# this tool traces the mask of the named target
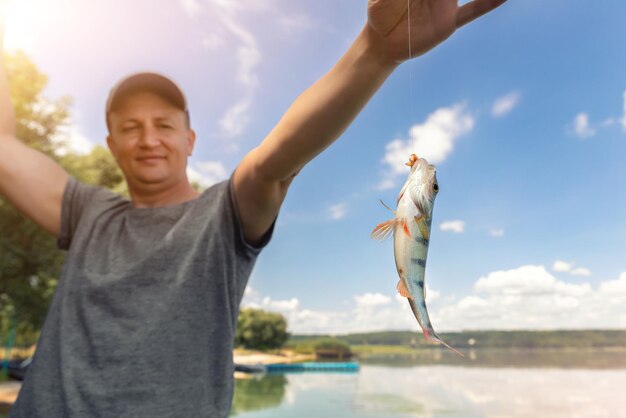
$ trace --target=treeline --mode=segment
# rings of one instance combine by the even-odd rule
[[[445,341],[455,348],[597,348],[626,347],[626,330],[560,330],[556,331],[468,331],[439,334]],[[353,346],[360,345],[375,345],[418,347],[433,347],[420,333],[409,331],[384,331],[382,332],[360,333],[341,335],[334,337]],[[288,345],[296,345],[322,338],[331,338],[327,335],[294,335],[289,338]]]

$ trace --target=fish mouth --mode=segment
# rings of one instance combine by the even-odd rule
[[[434,165],[429,164],[427,160],[426,159],[422,157],[422,158],[418,157],[415,153],[410,155],[409,160],[405,165],[413,169],[416,165],[428,166],[430,168],[435,169]]]
[[[409,158],[409,160],[406,164],[407,166],[412,167],[419,159],[419,157],[415,154],[411,154]]]

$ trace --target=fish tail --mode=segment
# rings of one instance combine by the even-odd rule
[[[424,336],[426,340],[436,342],[446,347],[455,353],[462,357],[466,357],[463,354],[448,344],[439,337],[432,327],[426,313],[423,319],[418,309],[417,305],[414,300],[408,299],[411,308],[422,330]],[[426,325],[425,327],[424,322]]]
[[[433,333],[432,335],[429,335],[430,339],[437,342],[441,344],[462,357],[466,357],[462,353],[451,346],[441,339],[440,337]],[[429,338],[425,336],[428,334],[424,333],[425,337],[428,339]]]

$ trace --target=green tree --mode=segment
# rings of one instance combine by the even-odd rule
[[[0,337],[7,334],[14,316],[17,320],[17,345],[26,345],[34,343],[47,313],[64,257],[64,253],[57,250],[55,239],[17,211],[0,194]],[[109,188],[122,193],[126,193],[126,186],[121,172],[108,150],[97,146],[86,156],[58,152],[66,141],[63,133],[68,121],[70,100],[66,97],[53,101],[46,99],[42,94],[48,79],[25,54],[19,52],[13,55],[4,55],[12,101],[15,108],[17,137],[28,145],[42,152],[63,166],[69,174],[84,182]]]
[[[22,215],[0,196],[0,269],[0,323],[4,336],[13,317],[16,316],[18,324],[18,344],[23,336],[37,329],[42,325],[64,256],[56,251],[55,239]],[[53,152],[63,143],[63,137],[60,133],[60,128],[66,123],[69,113],[70,99],[66,97],[53,101],[45,99],[41,93],[47,82],[47,77],[38,70],[25,54],[19,52],[13,55],[4,55],[10,92],[16,115],[16,134],[23,142],[59,162],[59,157]]]
[[[82,182],[107,188],[124,195],[128,196],[128,189],[122,172],[111,153],[106,149],[100,146],[95,146],[88,155],[67,154],[62,157],[60,162],[68,173]]]
[[[316,356],[320,357],[349,358],[352,356],[351,348],[349,344],[345,341],[340,339],[334,338],[323,338],[314,343],[313,348]]]
[[[284,316],[278,313],[269,312],[259,309],[245,308],[240,310],[237,326],[235,344],[246,348],[263,350],[281,347],[286,341],[289,335],[287,331],[287,322]]]

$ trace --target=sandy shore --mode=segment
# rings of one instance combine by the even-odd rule
[[[256,365],[260,364],[265,365],[271,364],[288,363],[311,361],[315,360],[315,355],[300,355],[289,352],[284,352],[280,354],[269,354],[261,352],[252,352],[235,350],[233,354],[234,363],[244,365]],[[247,373],[239,372],[235,371],[234,374],[235,379],[249,379],[254,377],[254,375]]]
[[[301,362],[306,361],[311,361],[315,359],[315,355],[295,354],[287,351],[280,354],[269,354],[261,352],[252,352],[235,350],[233,354],[234,364],[251,365],[261,364],[265,365],[269,364]]]
[[[11,381],[0,383],[0,412],[8,412],[9,406],[14,403],[21,387],[21,382]]]

